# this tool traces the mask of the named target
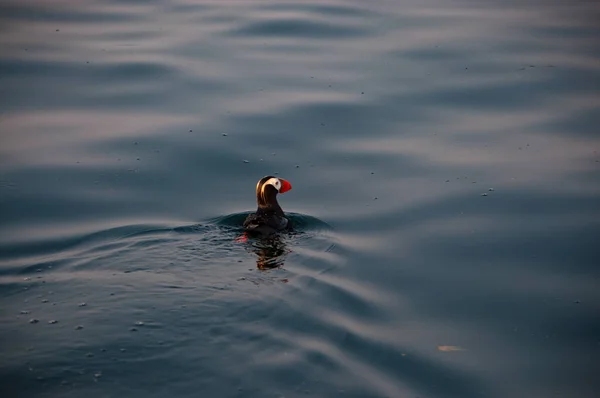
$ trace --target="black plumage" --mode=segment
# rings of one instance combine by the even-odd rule
[[[285,215],[277,200],[278,193],[283,193],[291,189],[291,184],[283,179],[272,176],[265,176],[257,183],[256,190],[257,203],[258,207],[256,212],[248,216],[242,225],[247,232],[255,233],[264,236],[271,235],[291,228],[291,223]]]

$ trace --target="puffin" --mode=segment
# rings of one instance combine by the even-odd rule
[[[291,229],[291,223],[286,217],[277,200],[277,194],[282,194],[292,189],[291,183],[284,179],[269,175],[264,177],[259,180],[256,186],[256,194],[258,207],[256,212],[249,215],[244,221],[243,226],[246,232],[253,233],[263,236],[270,236],[278,232]]]

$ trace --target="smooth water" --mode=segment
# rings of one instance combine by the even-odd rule
[[[597,397],[599,392],[600,315],[600,7],[594,2],[488,1],[263,1],[5,0],[0,2],[0,383],[3,397],[457,397]],[[289,180],[295,188],[279,200],[297,223],[297,230],[268,242],[241,239],[240,220],[255,207],[256,180],[273,172]]]

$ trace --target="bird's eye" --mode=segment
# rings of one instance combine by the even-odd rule
[[[270,179],[264,183],[263,188],[263,190],[266,185],[270,185],[272,186],[279,191],[281,188],[282,184],[280,180],[276,178],[272,178]]]

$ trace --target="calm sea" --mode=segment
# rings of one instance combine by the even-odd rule
[[[407,0],[387,1],[1,0],[0,7],[0,384],[3,397],[154,397],[592,398],[599,397],[600,305],[600,6],[594,1]],[[241,220],[255,208],[255,182],[269,173],[289,180],[295,188],[279,198],[297,228],[269,242],[239,239]]]

